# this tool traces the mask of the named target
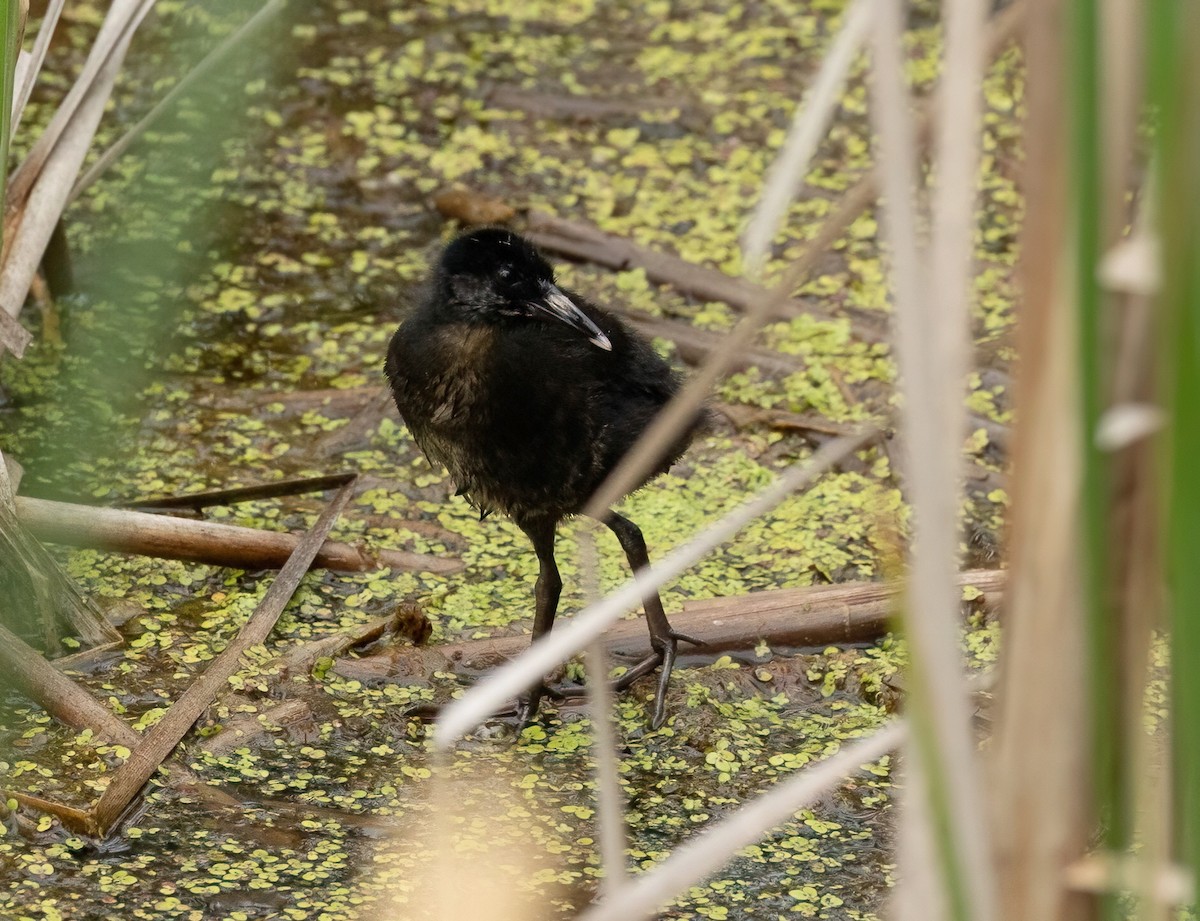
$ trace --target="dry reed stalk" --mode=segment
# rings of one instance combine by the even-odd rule
[[[1113,534],[1121,536],[1113,544],[1120,627],[1121,718],[1125,727],[1127,776],[1137,779],[1132,804],[1135,839],[1143,843],[1135,868],[1142,878],[1133,886],[1138,921],[1168,921],[1171,905],[1156,898],[1151,879],[1171,856],[1170,767],[1157,749],[1155,738],[1143,729],[1144,705],[1151,676],[1153,631],[1162,627],[1165,596],[1162,562],[1163,556],[1159,439],[1153,437],[1162,427],[1164,414],[1156,403],[1155,296],[1160,293],[1161,273],[1155,263],[1154,248],[1143,248],[1130,276],[1115,279],[1101,273],[1115,308],[1116,350],[1111,407],[1104,416],[1104,444],[1114,453]],[[1154,182],[1148,182],[1130,239],[1145,241],[1153,224]],[[1106,181],[1111,211],[1117,212],[1125,182],[1119,174]],[[1107,48],[1121,43],[1113,31],[1124,26],[1125,16],[1106,19]],[[1116,246],[1130,251],[1124,240]],[[1118,94],[1114,108],[1123,100]]]
[[[836,109],[840,106],[842,88],[867,34],[877,5],[876,0],[855,0],[843,15],[841,29],[822,59],[821,67],[797,109],[790,130],[778,157],[768,173],[760,201],[751,216],[743,236],[743,262],[750,277],[759,277],[771,243],[822,139]]]
[[[312,564],[332,527],[353,494],[354,484],[353,480],[340,489],[299,544],[239,633],[137,744],[126,763],[117,769],[105,790],[91,810],[95,833],[106,837],[133,800],[205,710],[226,686],[229,678],[240,668],[243,654],[251,647],[264,642]]]
[[[804,104],[799,107],[786,145],[775,165],[757,213],[747,233],[747,263],[758,276],[770,240],[839,102],[840,90],[870,21],[870,12],[877,0],[855,0]],[[606,871],[602,891],[606,905],[618,904],[628,885],[624,854],[625,840],[622,796],[617,781],[617,764],[611,726],[612,695],[607,686],[604,647],[598,637],[589,644],[588,666],[590,675],[589,698],[596,734],[597,781],[599,794],[602,863]],[[591,590],[586,595],[589,601],[596,600],[597,569],[594,534],[590,528],[581,540],[581,549],[586,550],[584,571]],[[728,366],[739,351],[749,345],[749,340],[740,344],[736,342],[710,350],[706,359],[714,367]],[[772,311],[782,305],[787,293],[782,287],[760,298]],[[641,440],[653,450],[656,440],[661,444],[665,436],[662,430],[649,432]],[[605,500],[600,496],[588,504],[593,511]],[[755,307],[754,313],[767,308]]]
[[[128,147],[170,109],[176,100],[209,75],[221,64],[245,41],[256,34],[277,14],[286,6],[286,0],[268,0],[265,4],[241,26],[227,37],[177,82],[168,93],[141,119],[119,139],[102,153],[85,173],[76,180],[68,198],[68,204],[72,203],[123,154]]]
[[[153,0],[114,0],[80,76],[48,126],[12,176],[4,203],[4,246],[0,275],[0,346],[20,358],[32,338],[16,321],[49,241],[69,199],[70,188],[83,163],[136,28],[153,5]]]
[[[865,176],[845,194],[800,255],[785,270],[776,286],[765,296],[751,304],[747,312],[728,335],[722,347],[708,355],[704,363],[689,379],[684,387],[658,415],[637,445],[629,452],[596,493],[584,515],[602,514],[638,483],[645,474],[660,460],[662,452],[689,423],[714,386],[751,344],[760,328],[778,313],[818,260],[835,245],[849,226],[878,196],[878,172],[877,168]],[[989,28],[986,46],[987,56],[995,56],[1023,29],[1029,0],[1016,0],[996,15]],[[926,134],[931,123],[928,118],[922,118],[922,135]]]
[[[1061,75],[1064,36],[1063,3],[1049,0],[1032,8],[1026,43],[1028,109],[1024,193],[1027,208],[1020,269],[1022,294],[1019,311],[1018,350],[1022,357],[1016,384],[1017,427],[1014,438],[1010,576],[997,721],[989,785],[1003,918],[1027,921],[1081,921],[1092,916],[1088,899],[1068,889],[1062,871],[1085,851],[1091,827],[1083,626],[1079,569],[1080,471],[1079,404],[1066,224],[1066,106]]]
[[[45,542],[219,565],[243,569],[277,568],[285,563],[301,539],[295,534],[244,527],[212,521],[120,509],[80,505],[18,496],[15,505],[18,518],[37,538]],[[450,574],[462,570],[464,563],[455,557],[385,549],[373,552],[356,545],[328,540],[317,557],[317,566],[342,571],[363,571],[385,567]]]
[[[0,624],[0,676],[5,684],[16,689],[43,708],[58,721],[69,727],[80,730],[90,729],[98,739],[132,748],[138,744],[142,737],[113,714],[85,689],[59,672],[35,650]],[[205,784],[185,765],[174,759],[167,765],[176,783],[187,786],[198,799],[210,805],[239,806],[238,801],[223,791]],[[89,833],[94,830],[87,821],[79,830]],[[82,813],[81,809],[68,814]]]
[[[155,0],[113,0],[79,75],[48,125],[15,171],[5,204],[6,219],[10,210],[21,205],[28,197],[35,183],[55,149],[72,124],[77,121],[86,101],[107,83],[110,91],[112,79],[106,72],[116,73],[136,29],[153,6]]]
[[[31,52],[22,51],[17,63],[15,85],[12,102],[10,130],[15,134],[18,129],[37,77],[40,72],[58,21],[66,0],[50,0],[42,17],[38,33]]]
[[[598,638],[589,645],[585,660],[587,672],[589,709],[593,735],[592,747],[595,766],[598,835],[601,866],[604,872],[600,886],[601,897],[614,898],[629,885],[630,879],[626,855],[628,844],[625,815],[625,797],[619,781],[620,767],[613,713],[614,697],[609,681],[608,658],[603,640]],[[593,553],[591,571],[597,572]],[[596,598],[598,593],[588,592],[588,598]]]
[[[954,577],[959,540],[958,523],[969,315],[967,310],[978,156],[977,130],[981,71],[982,9],[972,0],[945,4],[947,69],[940,91],[939,186],[934,195],[934,250],[929,263],[918,242],[921,231],[915,201],[918,171],[917,133],[912,122],[901,48],[905,24],[899,5],[884,6],[875,21],[870,113],[879,141],[878,161],[883,177],[882,229],[892,254],[890,273],[895,315],[893,324],[903,400],[902,425],[908,456],[908,492],[916,523],[904,612],[904,627],[911,651],[909,775],[922,789],[909,800],[928,808],[905,811],[900,821],[928,824],[901,834],[901,840],[929,840],[937,860],[914,859],[925,849],[899,851],[901,914],[910,917],[916,906],[906,888],[941,892],[944,900],[920,906],[924,918],[990,919],[996,917],[996,895],[968,696],[963,678]],[[938,271],[936,291],[929,278]]]
[[[865,583],[859,582],[760,592],[685,603],[684,611],[671,616],[676,629],[704,641],[703,656],[714,658],[736,650],[754,650],[762,641],[774,648],[816,648],[875,642],[894,626],[895,598],[904,588],[898,583]],[[524,653],[530,646],[526,636],[506,636],[426,646],[392,646],[358,657],[337,659],[333,669],[339,675],[364,682],[405,681],[414,675],[435,671],[481,671]],[[604,632],[603,642],[609,653],[638,661],[652,652],[645,625],[636,619],[620,620]],[[985,593],[984,611],[995,612],[1002,603],[1006,573],[1002,570],[976,570],[962,573],[959,584],[972,586]]]

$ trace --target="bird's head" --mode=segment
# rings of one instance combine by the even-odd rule
[[[589,317],[556,285],[552,268],[531,243],[515,233],[500,228],[486,228],[462,234],[445,249],[435,272],[435,301],[440,309],[475,322],[501,322],[506,318],[557,321],[576,329],[597,347],[611,352],[612,343]]]

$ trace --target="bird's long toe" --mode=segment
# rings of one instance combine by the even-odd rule
[[[537,718],[540,708],[540,704],[543,699],[562,700],[565,696],[561,690],[545,683],[541,682],[517,700],[515,708],[515,717],[517,733],[521,732]]]
[[[672,629],[668,629],[665,633],[658,636],[651,636],[651,643],[656,649],[666,645],[669,642],[685,642],[695,646],[702,647],[708,645],[702,640],[676,631]]]
[[[704,646],[703,641],[669,629],[652,637],[653,652],[630,668],[614,682],[614,690],[623,691],[639,679],[655,670],[660,669],[653,706],[651,721],[651,729],[659,729],[666,721],[666,696],[671,674],[678,654],[678,643],[683,642]]]
[[[641,678],[653,672],[663,660],[661,652],[655,651],[629,668],[614,680],[613,685],[614,692],[621,692],[627,689],[635,682]]]
[[[650,724],[652,730],[656,730],[662,727],[666,719],[666,695],[671,674],[674,667],[677,651],[678,638],[674,634],[662,649],[661,666],[657,684]]]
[[[657,633],[652,633],[651,642],[659,657],[660,669],[650,724],[652,729],[657,730],[666,722],[666,696],[670,678],[675,664],[679,642],[685,642],[697,646],[705,646],[704,641],[682,633],[669,627]]]
[[[539,711],[542,694],[538,691],[533,691],[519,699],[516,703],[515,712],[516,731],[519,733],[532,723]]]

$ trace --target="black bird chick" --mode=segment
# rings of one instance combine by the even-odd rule
[[[535,593],[534,640],[551,630],[562,586],[554,555],[556,527],[563,518],[581,512],[589,499],[680,386],[679,378],[645,340],[612,314],[557,286],[552,268],[530,242],[509,230],[489,228],[466,233],[449,244],[433,272],[431,292],[392,338],[385,367],[398,410],[429,460],[445,464],[462,494],[484,515],[496,510],[509,516],[529,537],[540,561]],[[698,642],[671,629],[656,591],[643,598],[654,653],[622,675],[618,689],[662,665],[651,724],[656,729],[665,721],[665,696],[679,641]],[[643,536],[634,522],[610,510],[601,521],[614,532],[634,572],[650,565]],[[666,471],[690,444],[699,419],[646,480]],[[521,701],[517,714],[522,725],[535,714],[544,686]]]

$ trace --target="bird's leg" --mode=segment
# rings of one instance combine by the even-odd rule
[[[650,634],[651,646],[655,652],[628,670],[616,683],[617,690],[623,689],[661,664],[651,723],[651,728],[658,729],[665,721],[665,696],[671,672],[676,658],[678,641],[683,641],[702,646],[702,641],[675,631],[667,620],[657,589],[649,589],[642,599]],[[616,536],[635,576],[650,565],[647,549],[642,533],[635,523],[611,510],[602,520]]]
[[[535,641],[552,629],[562,588],[562,584],[555,558],[554,549],[557,521],[553,519],[537,519],[520,523],[522,529],[531,540],[539,561],[539,572],[535,586],[535,612],[531,640]],[[518,702],[517,711],[518,729],[528,725],[537,714],[541,698],[547,693],[544,683],[540,683]]]

